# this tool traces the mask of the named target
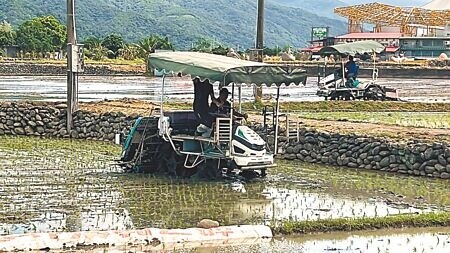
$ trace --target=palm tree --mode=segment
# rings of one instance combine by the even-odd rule
[[[112,52],[102,45],[100,41],[96,42],[92,42],[89,46],[89,49],[86,49],[85,52],[86,56],[94,60],[101,60],[105,58],[108,54],[112,53]]]
[[[118,53],[120,58],[122,58],[126,60],[135,60],[137,57],[138,59],[139,52],[138,48],[134,45],[130,45],[126,44],[122,49],[120,49]]]
[[[139,57],[146,59],[147,58],[149,54],[154,53],[156,49],[173,50],[174,48],[173,44],[170,42],[168,37],[163,37],[163,38],[156,35],[153,35],[140,41],[135,45],[138,49],[139,53]]]

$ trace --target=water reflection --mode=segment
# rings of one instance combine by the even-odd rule
[[[331,234],[307,236],[277,240],[270,242],[253,245],[243,245],[234,247],[230,247],[202,250],[202,252],[217,252],[226,253],[230,252],[269,253],[276,253],[280,252],[287,253],[293,252],[300,253],[318,253],[329,252],[352,253],[369,253],[392,252],[398,253],[409,252],[443,253],[448,251],[450,244],[450,232],[449,228],[435,229],[421,230],[418,232],[413,230],[401,231],[403,230],[389,231],[356,233],[356,235]]]

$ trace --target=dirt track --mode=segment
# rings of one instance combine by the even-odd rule
[[[321,120],[301,119],[302,126],[314,128],[329,132],[336,132],[350,134],[374,136],[375,137],[386,137],[392,139],[407,141],[412,140],[420,140],[438,142],[450,142],[450,130],[446,129],[433,129],[427,128],[407,127],[383,124],[364,123],[356,122],[339,121]]]

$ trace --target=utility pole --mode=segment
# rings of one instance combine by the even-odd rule
[[[255,60],[259,62],[263,62],[264,37],[264,16],[265,1],[263,0],[258,0],[257,15],[257,26],[256,47],[256,53],[257,55]],[[262,99],[262,87],[257,87],[255,86],[254,90],[255,102],[260,102]]]
[[[69,135],[73,126],[73,114],[78,108],[78,77],[80,58],[79,52],[79,48],[77,44],[77,39],[75,25],[75,0],[67,0],[67,62],[67,130]]]
[[[265,1],[263,0],[258,0],[258,4],[257,25],[257,30],[256,45],[256,49],[261,50],[263,50],[264,46],[264,15]],[[260,59],[258,59],[261,63],[262,61],[262,57]],[[262,55],[262,53],[258,55]]]

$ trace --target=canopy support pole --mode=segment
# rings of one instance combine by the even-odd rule
[[[163,106],[164,102],[165,83],[165,72],[163,69],[162,84],[161,96],[160,107],[160,115],[162,119],[164,116]]]
[[[372,56],[373,60],[373,66],[372,81],[375,81],[373,82],[377,81],[378,73],[377,75],[376,64],[376,52],[373,52]]]
[[[239,92],[239,113],[242,113],[242,84],[239,84],[239,88],[238,86]]]
[[[234,98],[235,88],[235,84],[233,81],[232,86],[232,97],[231,101],[230,116],[230,127],[229,144],[229,154],[231,157],[233,150],[232,142],[233,138],[233,126],[234,108]],[[225,77],[224,79],[226,80]]]
[[[280,103],[280,86],[278,86],[277,89],[276,106],[276,113],[275,134],[275,139],[274,150],[274,154],[277,155],[278,153],[278,144],[279,126],[279,121]]]
[[[342,77],[343,83],[341,84],[345,87],[346,82],[345,71],[345,63],[343,59],[341,60],[342,66]]]

